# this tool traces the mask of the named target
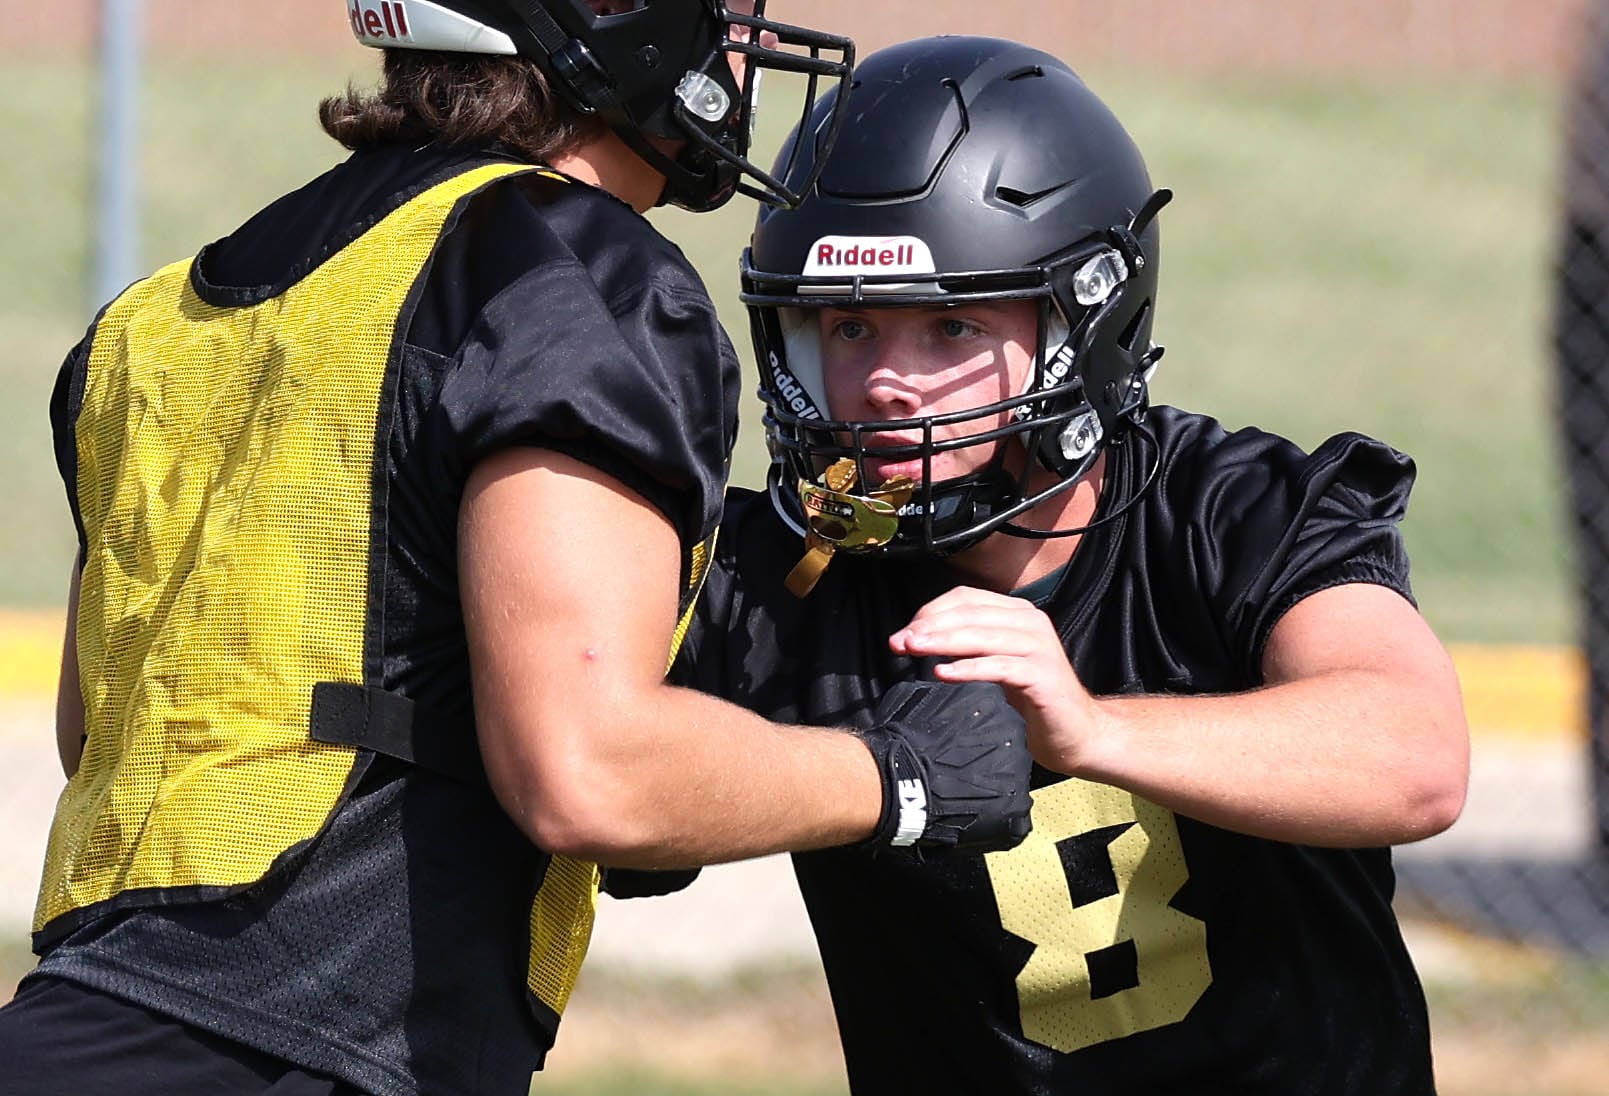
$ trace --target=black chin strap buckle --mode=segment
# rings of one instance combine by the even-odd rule
[[[600,108],[613,105],[615,98],[610,82],[590,50],[578,39],[572,39],[549,56],[556,73],[574,92],[575,103],[583,115],[594,115]]]

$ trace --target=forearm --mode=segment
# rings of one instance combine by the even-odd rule
[[[570,732],[558,731],[570,743],[562,753],[563,773],[552,768],[559,751],[548,750],[533,777],[557,799],[554,803],[529,805],[527,831],[545,847],[622,867],[677,867],[722,862],[782,851],[834,846],[868,838],[879,820],[883,798],[881,777],[867,747],[845,731],[776,725],[713,697],[666,685],[643,697],[619,699]]]
[[[1245,693],[1202,697],[1139,696],[1099,699],[1094,706],[1096,725],[1076,757],[1041,759],[1075,775],[1122,787],[1181,814],[1228,829],[1284,841],[1323,846],[1362,847],[1412,842],[1447,828],[1461,810],[1467,757],[1462,720],[1449,719],[1447,705],[1434,692],[1367,670],[1342,670]]]
[[[1456,673],[1445,650],[1410,603],[1387,587],[1352,583],[1327,589],[1299,601],[1274,625],[1263,651],[1263,688],[1226,696],[1091,696],[1069,664],[1059,636],[1045,615],[1024,600],[961,587],[931,602],[890,643],[900,653],[946,659],[933,672],[944,681],[983,680],[1000,682],[1027,719],[1036,760],[1054,770],[1123,788],[1181,814],[1236,831],[1298,843],[1352,847],[1403,843],[1435,834],[1457,818],[1467,785],[1468,737]]]
[[[1008,848],[1026,832],[1030,763],[1023,722],[997,689],[890,689],[893,711],[878,712],[867,742],[844,731],[775,725],[737,706],[663,682],[678,613],[680,542],[665,518],[603,473],[556,453],[516,450],[489,457],[472,475],[460,521],[460,577],[479,745],[489,782],[500,803],[531,840],[545,849],[621,867],[677,867],[874,839],[888,844]]]

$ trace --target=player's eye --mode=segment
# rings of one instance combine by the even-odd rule
[[[856,341],[866,337],[870,332],[868,327],[862,321],[852,318],[843,318],[834,322],[831,327],[831,333],[834,337],[847,341]]]
[[[947,338],[962,338],[978,334],[981,330],[977,325],[965,319],[954,317],[944,317],[940,322],[941,333]]]

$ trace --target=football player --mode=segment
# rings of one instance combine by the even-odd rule
[[[870,724],[878,698],[900,681],[997,682],[1027,721],[1036,762],[1032,834],[1016,849],[897,864],[870,848],[804,852],[793,859],[823,957],[855,1093],[1422,1094],[1433,1091],[1425,999],[1393,913],[1390,846],[1442,831],[1462,810],[1469,747],[1458,685],[1448,655],[1413,605],[1400,530],[1415,467],[1402,453],[1354,432],[1336,435],[1310,453],[1262,429],[1228,430],[1208,416],[1151,404],[1162,191],[1114,113],[1062,61],[1024,44],[947,36],[899,44],[863,60],[853,83],[820,103],[810,125],[822,126],[847,96],[853,120],[830,150],[793,166],[806,198],[794,209],[761,209],[742,267],[773,460],[769,492],[733,491],[709,580],[676,676],[783,722]]]

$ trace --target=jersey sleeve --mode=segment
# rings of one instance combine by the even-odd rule
[[[466,470],[493,452],[514,446],[548,447],[590,464],[643,496],[672,522],[686,544],[703,538],[718,520],[730,449],[736,433],[737,362],[705,292],[671,277],[637,281],[606,301],[583,266],[561,259],[532,270],[487,305],[472,328],[441,394],[441,406],[450,423],[456,453]]]
[[[1412,459],[1382,443],[1352,432],[1332,437],[1308,455],[1287,440],[1259,431],[1245,429],[1199,451],[1174,454],[1175,468],[1189,468],[1166,489],[1193,515],[1183,538],[1191,566],[1180,571],[1192,580],[1249,680],[1261,680],[1261,656],[1273,626],[1293,604],[1321,590],[1348,583],[1370,583],[1390,588],[1412,602],[1408,560],[1400,530],[1415,472]]]

